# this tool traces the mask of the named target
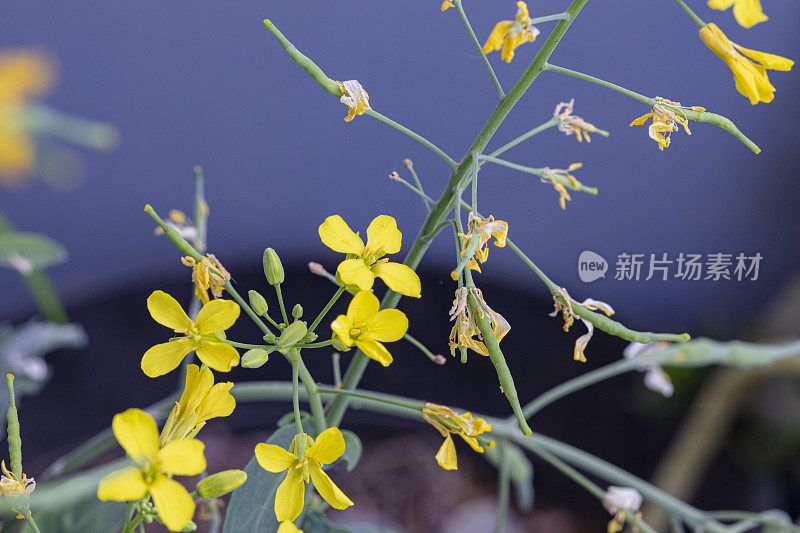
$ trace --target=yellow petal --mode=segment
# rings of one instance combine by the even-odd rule
[[[238,304],[229,300],[218,299],[205,304],[198,313],[196,322],[197,328],[200,333],[207,334],[224,331],[232,326],[238,318],[240,313],[240,308]]]
[[[373,286],[375,275],[366,265],[362,259],[358,258],[344,260],[344,261],[338,265],[337,271],[342,281],[346,285],[354,285],[363,290],[368,290]]]
[[[112,423],[113,432],[118,442],[134,461],[141,462],[155,455],[158,450],[158,432],[155,420],[143,410],[132,408],[114,416]]]
[[[278,528],[277,533],[303,533],[303,530],[297,528],[293,523],[288,521],[285,521],[280,524]]]
[[[773,70],[784,71],[790,71],[795,61],[778,55],[749,49],[743,47],[735,43],[732,43],[735,48],[740,52],[751,59],[760,63],[764,68]]]
[[[237,366],[239,362],[239,353],[234,347],[222,342],[215,342],[203,341],[196,351],[199,359],[213,369],[218,371],[229,372],[232,366]]]
[[[180,483],[162,475],[157,477],[150,488],[150,492],[160,517],[170,531],[179,531],[184,528],[194,515],[195,507],[194,501],[186,489]]]
[[[373,264],[372,272],[383,280],[390,289],[403,295],[420,298],[421,294],[421,286],[419,277],[411,268],[403,264],[390,262]]]
[[[198,421],[204,421],[212,418],[229,416],[234,410],[236,405],[235,399],[229,392],[234,384],[231,382],[222,382],[214,385],[208,392],[203,400],[197,408],[197,417]]]
[[[380,305],[379,301],[375,295],[370,291],[362,290],[355,295],[348,306],[347,315],[353,322],[353,326],[357,328],[365,324],[375,316],[378,312]]]
[[[310,476],[315,488],[322,498],[335,509],[344,509],[354,504],[333,482],[328,475],[324,473],[318,464],[313,461],[309,461],[309,470]]]
[[[212,386],[214,381],[213,374],[209,369],[200,370],[198,366],[194,364],[187,365],[184,390],[178,403],[181,413],[193,411],[198,407]]]
[[[463,440],[475,451],[479,453],[483,453],[484,449],[479,443],[475,437],[469,436],[462,434],[460,434]]]
[[[147,307],[153,319],[157,322],[165,326],[174,330],[183,331],[187,330],[192,326],[193,322],[186,314],[178,302],[168,294],[162,291],[156,290],[147,298]]]
[[[0,182],[11,185],[21,182],[25,175],[33,171],[35,166],[35,149],[31,138],[23,128],[15,122],[5,120],[0,125]]]
[[[484,53],[488,53],[492,51],[501,49],[506,35],[512,26],[514,22],[505,20],[497,23],[493,29],[482,50]]]
[[[342,343],[349,347],[353,345],[353,341],[350,335],[350,332],[353,327],[353,321],[345,315],[339,315],[331,324],[331,328]]]
[[[356,346],[372,359],[377,361],[384,366],[388,366],[393,360],[392,356],[382,344],[372,339],[362,335],[360,338],[355,341]]]
[[[632,122],[628,125],[631,126],[640,126],[646,122],[648,118],[654,116],[653,113],[648,113],[645,115],[643,115]]]
[[[206,461],[204,455],[204,445],[201,441],[194,439],[182,439],[169,442],[158,452],[158,457],[160,468],[163,472],[183,476],[192,476],[201,473],[206,467]]]
[[[401,247],[402,233],[398,230],[396,221],[393,217],[386,215],[380,215],[373,219],[367,229],[367,242],[366,247],[368,251],[374,254],[383,253],[379,255],[398,253]]]
[[[337,460],[345,451],[345,442],[341,432],[337,427],[331,427],[320,433],[318,437],[314,440],[314,444],[306,450],[305,455],[323,464],[330,464]]]
[[[98,486],[97,497],[102,501],[112,500],[115,501],[133,501],[143,498],[147,493],[148,488],[140,469],[136,467],[130,467],[113,472],[103,477]]]
[[[304,502],[305,482],[299,469],[291,468],[287,473],[286,477],[282,483],[278,487],[275,497],[275,510],[277,521],[293,521],[299,516],[302,511]]]
[[[457,457],[455,447],[451,435],[448,434],[443,443],[440,447],[435,457],[439,465],[446,470],[457,470]]]
[[[141,368],[148,377],[154,378],[168,373],[177,368],[182,360],[193,348],[193,342],[188,338],[182,338],[175,341],[159,344],[152,347],[144,354],[141,363]]]
[[[707,4],[709,8],[720,10],[725,10],[731,7],[737,0],[708,0]]]
[[[270,472],[277,473],[288,469],[298,458],[293,454],[278,446],[264,443],[258,443],[255,448],[255,455],[258,462],[261,467]]]
[[[444,0],[441,6],[441,11],[445,11],[450,8],[456,6],[449,0]]]
[[[369,337],[380,342],[392,342],[402,339],[408,328],[408,320],[406,316],[403,312],[396,309],[385,309],[378,312],[373,318],[368,321],[366,325]]]
[[[342,253],[350,253],[360,255],[364,248],[363,240],[355,233],[351,230],[344,220],[338,215],[333,215],[326,218],[319,228],[319,236],[324,244],[335,251]]]

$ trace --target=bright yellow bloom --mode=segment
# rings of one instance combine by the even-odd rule
[[[201,302],[205,304],[209,303],[209,297],[206,291],[210,290],[214,298],[220,298],[225,285],[231,278],[230,274],[213,254],[206,254],[206,257],[202,259],[199,263],[192,257],[188,256],[181,258],[182,263],[193,268],[192,274],[192,278],[195,288],[195,294]]]
[[[598,131],[595,125],[587,122],[579,116],[572,115],[574,104],[574,98],[567,102],[561,102],[556,106],[553,117],[559,120],[558,130],[569,136],[574,134],[579,142],[582,142],[584,135],[588,144],[592,141],[588,133]]]
[[[476,452],[483,453],[484,449],[480,444],[476,436],[492,430],[491,425],[481,418],[472,416],[470,412],[466,412],[460,415],[448,407],[430,403],[426,403],[423,413],[423,418],[437,429],[445,438],[436,455],[437,462],[445,470],[457,470],[457,457],[451,434],[458,434]],[[487,447],[494,448],[494,442],[490,442]]]
[[[566,170],[562,169],[551,169],[548,167],[543,168],[545,175],[541,178],[540,182],[552,184],[559,194],[559,204],[563,211],[566,207],[566,201],[572,200],[566,189],[566,186],[576,191],[582,187],[579,181],[569,173],[582,167],[582,163],[572,163]]]
[[[679,111],[682,109],[688,109],[701,112],[705,111],[705,108],[698,106],[684,107],[678,102],[673,102],[664,98],[658,97],[654,97],[655,103],[652,108],[652,112],[646,114],[632,121],[629,126],[644,125],[647,119],[652,117],[652,122],[649,128],[649,137],[658,143],[660,151],[670,146],[671,132],[680,130],[678,125],[682,126],[688,135],[692,135],[688,125],[688,119]],[[665,106],[677,109],[680,114]]]
[[[711,23],[700,29],[699,33],[702,40],[718,57],[724,61],[733,72],[736,88],[739,92],[750,99],[751,104],[755,105],[760,102],[772,102],[776,88],[769,81],[766,70],[769,69],[783,71],[789,71],[794,64],[792,60],[776,55],[743,48],[729,39],[715,24]]]
[[[451,355],[455,356],[455,350],[460,346],[467,347],[484,356],[488,356],[489,352],[482,340],[481,334],[468,304],[468,287],[463,287],[456,290],[453,305],[449,312],[450,320],[455,322],[449,336],[449,344]],[[503,316],[491,309],[485,301],[480,290],[475,287],[473,294],[478,302],[480,317],[486,316],[491,323],[494,335],[499,343],[510,330],[511,326]]]
[[[18,118],[27,102],[43,97],[51,88],[55,75],[55,66],[46,54],[32,50],[20,49],[0,53],[0,183],[8,185],[19,184],[26,175],[34,171],[35,163],[35,152],[32,137]]]
[[[470,212],[468,219],[468,227],[472,232],[468,234],[457,234],[464,240],[462,249],[460,253],[462,259],[472,237],[479,239],[480,243],[473,256],[467,263],[465,267],[481,272],[478,262],[485,263],[488,259],[488,255],[489,251],[486,245],[492,237],[496,238],[494,244],[498,247],[505,247],[506,243],[508,228],[508,223],[501,220],[495,220],[491,215],[484,219]]]
[[[232,413],[236,405],[234,397],[229,392],[233,386],[233,382],[223,382],[214,384],[214,377],[212,371],[207,368],[200,369],[197,365],[189,364],[187,368],[184,390],[179,400],[173,408],[161,433],[160,442],[162,446],[170,441],[194,437],[209,419],[228,416]]]
[[[151,496],[161,518],[170,531],[179,531],[185,527],[194,514],[195,506],[193,499],[183,486],[172,479],[171,475],[188,476],[197,475],[205,469],[204,444],[198,440],[188,439],[172,441],[160,448],[158,442],[159,437],[155,420],[141,409],[129,409],[114,416],[112,427],[116,439],[136,465],[108,474],[100,482],[96,496],[103,501],[134,501]]]
[[[588,298],[581,302],[577,302],[570,297],[565,288],[562,287],[553,297],[554,301],[555,309],[549,316],[554,317],[561,311],[563,315],[564,323],[563,330],[567,332],[577,316],[572,309],[572,305],[579,305],[592,311],[600,310],[608,316],[614,315],[614,311],[611,306],[604,302]],[[588,332],[577,339],[574,348],[573,359],[582,362],[586,362],[586,358],[584,353],[585,349],[593,335],[594,325],[590,322],[582,318],[578,317],[584,324],[587,328]],[[556,297],[560,295],[565,303],[563,303]]]
[[[316,440],[305,434],[295,436],[288,451],[276,445],[260,443],[255,447],[255,455],[259,465],[267,471],[275,473],[286,471],[287,475],[278,487],[275,498],[275,512],[278,522],[291,522],[299,516],[303,509],[305,485],[310,479],[320,496],[335,509],[343,509],[353,505],[352,501],[339,489],[322,469],[321,465],[334,463],[345,452],[345,442],[339,428],[332,427],[319,434]],[[298,456],[298,442],[300,438],[304,439],[304,452]]]
[[[449,0],[444,0],[441,6],[441,11],[443,12],[450,8],[456,6]]]
[[[733,6],[733,13],[736,20],[742,27],[749,28],[761,22],[768,20],[768,18],[764,13],[761,4],[759,0],[708,0],[707,4],[710,8],[720,10],[725,10]]]
[[[240,314],[240,307],[234,302],[227,300],[214,300],[204,305],[199,312],[195,322],[189,318],[175,299],[163,291],[157,290],[152,293],[147,301],[148,310],[155,321],[185,336],[172,341],[154,346],[145,353],[141,362],[141,368],[148,377],[157,377],[174,370],[188,353],[194,350],[201,361],[213,369],[226,372],[239,363],[239,355],[236,349],[222,341],[224,337],[224,331],[232,326]]]
[[[396,309],[389,309],[379,310],[380,304],[377,298],[369,291],[359,291],[350,302],[346,315],[340,315],[331,323],[331,328],[340,341],[349,348],[354,345],[372,359],[376,360],[384,366],[388,366],[393,360],[392,356],[382,343],[400,340],[408,330],[408,319],[404,313]]]
[[[501,21],[496,24],[483,48],[483,53],[489,53],[495,50],[501,50],[501,59],[510,63],[514,56],[514,49],[525,43],[534,41],[540,32],[538,29],[531,24],[531,20],[526,3],[522,1],[517,2],[518,10],[515,21],[505,20]]]
[[[398,230],[396,220],[389,215],[380,215],[373,219],[367,229],[367,241],[366,246],[358,234],[352,231],[343,219],[338,215],[328,216],[319,229],[319,236],[324,244],[335,251],[348,254],[348,258],[338,265],[337,274],[345,285],[353,285],[362,290],[368,290],[372,288],[376,276],[380,278],[394,291],[407,296],[421,297],[421,285],[418,275],[406,265],[390,262],[386,259],[381,259],[384,255],[396,253],[401,249],[402,233]]]
[[[277,533],[304,533],[303,530],[297,528],[292,522],[288,521],[283,521],[279,526]]]
[[[349,108],[348,115],[344,118],[345,122],[351,122],[356,115],[362,115],[367,109],[371,109],[369,102],[369,95],[357,80],[350,80],[338,83],[341,90],[344,94],[340,98],[340,102],[346,104]]]

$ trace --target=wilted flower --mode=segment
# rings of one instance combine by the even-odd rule
[[[457,457],[451,434],[457,434],[476,452],[483,453],[484,449],[480,444],[476,436],[491,430],[491,425],[482,418],[472,416],[470,412],[466,412],[460,415],[448,407],[427,402],[423,410],[423,418],[441,433],[445,440],[436,454],[436,460],[441,467],[446,470],[457,470]],[[487,447],[494,448],[494,442],[490,442]]]
[[[202,303],[209,303],[209,297],[207,291],[210,290],[214,298],[220,298],[225,285],[231,278],[230,274],[213,254],[208,254],[198,262],[192,257],[188,256],[181,258],[182,263],[193,268],[192,274],[195,290],[195,294]]]
[[[466,234],[459,233],[458,236],[464,240],[462,249],[460,253],[463,260],[464,254],[469,246],[471,239],[476,238],[480,241],[472,257],[466,264],[467,268],[481,272],[478,262],[485,263],[488,259],[488,247],[485,246],[493,236],[495,240],[494,244],[498,247],[505,247],[508,230],[508,223],[501,220],[496,220],[491,215],[484,219],[470,211],[467,226],[470,230],[470,233]]]
[[[566,207],[566,201],[572,200],[566,189],[566,185],[573,189],[578,189],[582,186],[575,177],[569,173],[582,167],[582,163],[572,163],[566,170],[562,169],[552,169],[546,166],[543,170],[545,175],[541,178],[541,182],[552,184],[559,194],[559,204],[563,211]]]
[[[567,102],[562,102],[557,105],[554,112],[554,117],[560,121],[558,129],[568,136],[574,134],[579,142],[582,142],[584,135],[588,144],[591,140],[589,133],[598,131],[595,125],[587,122],[580,117],[572,115],[574,103],[574,98]]]
[[[478,353],[485,356],[489,355],[476,321],[468,304],[468,297],[470,289],[463,287],[456,290],[453,305],[449,312],[450,320],[455,322],[451,330],[449,338],[449,344],[451,355],[455,356],[455,350],[460,346],[469,348]],[[482,296],[480,289],[474,288],[472,292],[478,302],[478,312],[480,317],[485,317],[490,321],[495,338],[499,343],[510,330],[511,326],[504,317],[490,308]]]
[[[369,105],[369,95],[357,80],[349,80],[338,84],[344,94],[340,97],[340,101],[349,107],[348,114],[345,118],[345,122],[351,122],[356,115],[362,115],[367,109],[371,109]]]
[[[646,114],[632,121],[629,126],[642,125],[647,121],[647,119],[652,117],[652,122],[649,128],[649,134],[650,138],[657,142],[661,151],[670,145],[670,137],[672,131],[678,131],[678,125],[683,126],[687,134],[691,136],[691,132],[688,126],[688,120],[684,114],[679,114],[664,106],[668,106],[678,109],[678,113],[682,109],[689,109],[693,111],[704,112],[705,108],[698,106],[684,107],[678,102],[673,102],[664,98],[658,97],[654,97],[655,103],[652,108],[652,112]]]
[[[198,232],[194,223],[186,214],[179,210],[173,209],[169,211],[168,218],[164,221],[165,225],[170,227],[176,231],[181,237],[188,241],[198,250],[203,251],[206,244],[200,241]],[[164,231],[160,226],[154,229],[154,235],[163,235]],[[208,205],[205,203],[201,206],[207,215],[209,211]]]
[[[587,328],[588,332],[576,340],[573,354],[574,360],[586,362],[586,358],[584,353],[585,349],[593,335],[594,327],[592,323],[584,319],[577,316],[572,309],[572,305],[579,305],[585,308],[593,311],[599,309],[608,316],[612,315],[614,311],[611,306],[601,301],[588,298],[581,302],[574,301],[569,295],[565,288],[561,287],[553,296],[555,308],[548,316],[555,317],[561,311],[563,315],[564,323],[564,331],[567,332],[573,323],[576,317],[580,319]],[[563,299],[564,303],[559,300],[558,295]]]
[[[607,529],[608,533],[617,533],[623,530],[625,520],[626,512],[635,513],[637,517],[640,516],[638,512],[643,500],[641,495],[634,489],[625,487],[609,486],[603,499],[603,505],[610,514],[615,516],[609,523]]]
[[[661,366],[657,362],[643,360],[639,366],[639,370],[645,372],[644,383],[647,388],[661,394],[665,397],[671,397],[674,391],[673,385]],[[627,359],[641,358],[647,355],[648,353],[662,349],[669,344],[664,341],[644,343],[632,342],[623,350],[623,356]]]
[[[501,50],[501,59],[510,63],[514,56],[514,49],[527,42],[532,42],[540,33],[538,29],[531,24],[531,20],[526,3],[522,1],[517,2],[518,10],[515,21],[505,20],[501,21],[496,24],[483,48],[483,53],[489,53],[495,50]]]

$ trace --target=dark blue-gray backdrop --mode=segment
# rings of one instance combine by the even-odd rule
[[[72,193],[53,192],[39,182],[21,192],[0,192],[0,207],[24,230],[45,232],[69,247],[71,261],[50,271],[58,287],[70,302],[80,302],[150,278],[183,273],[174,249],[152,236],[152,225],[141,209],[149,202],[165,215],[169,208],[190,209],[193,164],[204,165],[211,213],[211,249],[227,263],[258,262],[264,246],[275,246],[285,258],[320,260],[333,269],[337,257],[319,243],[315,229],[328,214],[338,213],[360,230],[379,212],[396,216],[409,243],[424,212],[417,198],[385,178],[392,171],[405,172],[402,159],[413,158],[429,192],[437,197],[448,176],[447,167],[427,150],[368,116],[344,124],[345,107],[319,88],[284,53],[260,22],[267,17],[335,79],[359,79],[371,95],[372,107],[426,136],[458,160],[488,116],[497,98],[455,10],[439,13],[440,0],[324,2],[268,1],[217,2],[205,0],[73,1],[7,0],[0,9],[0,47],[35,45],[53,50],[63,66],[60,82],[49,103],[64,110],[116,124],[123,135],[120,147],[112,154],[87,154],[89,174],[83,186]],[[712,125],[692,124],[692,137],[676,132],[670,149],[660,152],[643,127],[629,128],[627,123],[648,110],[637,102],[600,87],[552,73],[543,73],[499,132],[493,147],[548,119],[557,102],[575,97],[577,113],[613,134],[583,145],[552,130],[506,154],[522,164],[563,168],[576,160],[585,164],[576,176],[601,190],[596,198],[576,192],[565,213],[558,208],[555,191],[531,176],[495,166],[481,173],[481,211],[512,221],[510,233],[555,280],[569,287],[576,298],[592,297],[612,302],[622,320],[644,327],[687,329],[704,319],[738,325],[749,321],[798,264],[797,122],[800,118],[800,72],[769,74],[777,90],[775,102],[753,106],[734,90],[731,72],[700,42],[695,24],[670,0],[591,0],[551,59],[554,63],[592,73],[651,96],[659,95],[727,115],[765,149],[757,157],[731,136]],[[758,282],[614,281],[613,264],[617,252],[761,253],[764,257]],[[737,26],[730,12],[715,12],[696,0],[690,2],[706,20],[718,23],[732,39],[752,48],[800,58],[800,3],[792,0],[763,0],[770,20],[747,31]],[[485,276],[530,290],[542,288],[508,250],[493,249]],[[480,39],[484,40],[497,20],[513,17],[517,7],[512,0],[464,2]],[[589,285],[580,283],[575,269],[579,252],[592,249],[612,261],[610,276]],[[4,297],[0,316],[18,316],[31,307],[13,271],[0,271]],[[509,87],[536,52],[539,42],[521,47],[511,65],[490,56],[502,82]],[[422,266],[440,265],[444,283],[454,256],[450,237],[439,239]],[[568,0],[530,1],[534,17],[563,10]]]

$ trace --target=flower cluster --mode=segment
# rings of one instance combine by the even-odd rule
[[[504,20],[497,23],[492,31],[483,48],[483,53],[489,53],[496,50],[501,50],[501,59],[510,63],[514,56],[514,50],[518,47],[527,42],[533,42],[540,33],[538,29],[531,24],[531,20],[527,5],[524,1],[518,1],[517,4],[518,9],[515,20]]]
[[[480,267],[478,263],[485,263],[488,259],[489,250],[487,244],[493,236],[495,238],[494,244],[498,247],[505,247],[508,230],[508,223],[501,220],[496,220],[491,215],[484,219],[470,211],[468,219],[468,227],[472,231],[468,234],[458,233],[458,235],[463,241],[463,245],[460,254],[463,259],[472,239],[477,239],[479,242],[472,256],[466,264],[466,267],[481,273]]]
[[[455,322],[451,330],[449,338],[449,344],[451,355],[455,356],[455,350],[460,347],[465,347],[485,356],[490,355],[485,345],[476,321],[468,302],[470,293],[474,296],[477,306],[478,317],[489,319],[494,336],[499,343],[510,330],[511,326],[503,316],[491,309],[484,299],[479,288],[471,289],[463,287],[456,290],[453,305],[449,312],[450,320]]]
[[[484,449],[479,442],[477,436],[483,433],[492,431],[491,425],[482,418],[473,416],[469,411],[459,415],[453,410],[444,406],[426,402],[423,412],[423,418],[435,428],[445,439],[435,457],[439,465],[446,470],[457,470],[457,457],[454,443],[452,439],[452,434],[458,435],[476,452],[483,453]],[[494,448],[494,442],[486,442],[488,448]]]

